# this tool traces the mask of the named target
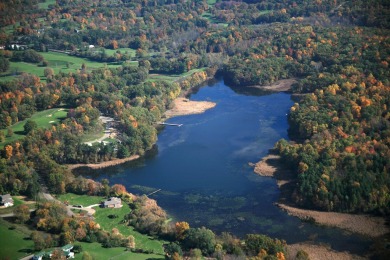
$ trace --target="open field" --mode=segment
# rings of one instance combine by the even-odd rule
[[[53,108],[55,109],[50,109],[35,113],[30,119],[36,122],[39,128],[49,128],[52,124],[61,122],[66,117],[67,113],[67,109]],[[15,124],[11,126],[13,133],[12,137],[6,137],[5,141],[0,143],[0,148],[6,144],[13,141],[20,139],[24,137],[24,125],[28,119],[26,119]],[[7,129],[1,129],[0,131],[4,132],[5,137],[7,134]]]
[[[33,252],[34,248],[33,241],[28,238],[30,234],[28,229],[23,226],[19,225],[14,225],[0,218],[0,250],[1,254],[0,259],[18,259],[25,256],[29,255]]]
[[[86,65],[87,70],[90,70],[103,67],[105,66],[110,67],[119,67],[121,64],[113,63],[105,63],[94,61],[89,60],[85,58],[81,58],[73,56],[68,55],[63,53],[51,52],[39,52],[49,64],[48,67],[53,69],[56,74],[60,72],[74,72],[81,68],[82,64]],[[40,64],[36,64],[23,62],[14,62],[10,61],[10,67],[8,71],[0,74],[0,81],[8,81],[13,79],[19,74],[23,72],[33,74],[41,78],[42,81],[45,81],[44,71],[46,67],[40,66]]]

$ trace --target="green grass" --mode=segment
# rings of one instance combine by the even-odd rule
[[[99,132],[95,132],[85,133],[87,134],[83,135],[82,140],[84,142],[90,142],[94,140],[98,139],[104,136],[104,131],[97,131]]]
[[[49,64],[48,67],[53,69],[55,73],[62,72],[68,73],[69,72],[74,72],[81,68],[83,62],[86,66],[87,70],[91,70],[103,67],[105,66],[110,67],[119,67],[121,64],[113,63],[105,63],[93,61],[88,60],[88,59],[71,56],[63,53],[49,52],[39,52]],[[10,69],[6,72],[0,74],[0,81],[9,81],[15,78],[16,74],[23,72],[33,74],[41,78],[42,81],[45,81],[44,71],[46,67],[43,67],[38,64],[29,63],[23,62],[10,62]]]
[[[153,252],[159,254],[164,254],[163,250],[162,245],[165,241],[155,239],[149,236],[140,233],[136,231],[132,227],[120,222],[123,220],[124,216],[130,213],[130,208],[126,205],[122,206],[124,207],[118,209],[100,208],[95,208],[96,212],[94,216],[96,222],[100,224],[103,229],[110,232],[113,228],[117,228],[120,232],[122,234],[125,236],[133,235],[135,237],[136,247],[141,248],[145,250],[153,250]],[[118,218],[112,219],[108,218],[108,215],[112,215],[110,214],[118,215]]]
[[[56,4],[56,0],[46,0],[45,2],[37,4],[39,5],[37,6],[41,9],[48,9],[49,4],[50,5],[54,5]]]
[[[83,252],[88,252],[95,260],[99,259],[106,260],[104,259],[126,260],[130,259],[132,260],[161,259],[161,260],[165,259],[164,256],[155,254],[145,254],[133,253],[129,251],[122,247],[118,248],[104,248],[98,243],[81,243],[75,243],[81,245],[83,250],[80,254],[75,254],[75,260],[82,259]]]
[[[1,254],[0,259],[18,259],[31,254],[34,250],[33,241],[28,239],[30,232],[24,227],[20,225],[12,225],[11,223],[7,222],[0,218],[0,250]],[[13,227],[17,227],[14,230]]]
[[[103,197],[95,196],[83,195],[79,195],[71,193],[67,193],[67,194],[58,195],[57,198],[59,200],[62,202],[67,201],[69,202],[69,205],[75,205],[73,204],[81,205],[84,207],[91,205],[100,203],[100,202],[105,199]]]
[[[114,50],[112,49],[105,49],[105,51],[107,55],[111,56],[117,52],[118,51],[120,51],[123,55],[126,51],[127,52],[133,57],[135,56],[136,52],[136,50],[131,48],[119,48]]]
[[[223,23],[223,22],[217,19],[209,12],[203,12],[201,16],[206,19],[211,23],[221,25],[225,27],[229,26],[228,25],[227,23]]]
[[[67,113],[67,109],[60,110],[59,108],[53,108],[55,109],[50,109],[35,113],[30,119],[36,122],[38,126],[38,128],[48,128],[53,124],[61,122],[62,119],[66,117]],[[28,119],[21,121],[11,126],[12,132],[13,130],[13,135],[10,137],[6,137],[5,141],[4,142],[0,142],[0,148],[4,146],[6,144],[13,141],[20,139],[24,137],[24,125]],[[7,135],[7,131],[6,129],[2,129],[1,131],[3,131],[5,136]]]

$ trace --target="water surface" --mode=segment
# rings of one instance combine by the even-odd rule
[[[176,221],[188,221],[192,227],[206,226],[218,233],[226,231],[241,237],[249,233],[262,233],[283,239],[290,243],[309,241],[317,243],[325,243],[338,250],[349,250],[355,253],[361,253],[369,247],[369,240],[337,229],[320,227],[289,216],[274,205],[280,194],[274,179],[255,175],[247,163],[259,161],[280,138],[287,138],[287,114],[293,103],[287,93],[240,93],[226,86],[221,81],[202,88],[196,93],[191,95],[191,100],[206,100],[216,102],[216,107],[202,114],[176,117],[167,121],[184,125],[180,127],[167,126],[160,132],[156,146],[145,158],[119,166],[90,172],[88,174],[109,179],[111,184],[121,183],[131,192],[138,194],[147,194],[161,188],[159,193],[151,195],[168,213]]]

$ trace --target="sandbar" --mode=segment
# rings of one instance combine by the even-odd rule
[[[205,112],[207,110],[212,108],[216,106],[216,103],[208,101],[193,101],[186,98],[185,98],[180,97],[175,99],[172,103],[172,108],[168,110],[164,114],[166,118],[170,118],[172,117],[185,115],[198,114]]]
[[[93,163],[83,164],[69,164],[67,165],[68,169],[73,170],[77,168],[83,167],[87,167],[93,169],[100,169],[108,167],[117,165],[122,164],[126,162],[135,160],[139,158],[141,156],[137,155],[134,155],[129,157],[121,159],[115,159],[94,164]]]

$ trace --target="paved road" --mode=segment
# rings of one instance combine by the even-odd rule
[[[2,214],[0,214],[0,217],[2,218],[13,217],[15,215],[12,211],[12,213]],[[31,212],[35,211],[35,209],[29,209],[30,213]]]
[[[39,193],[39,197],[44,199],[48,201],[55,201],[59,203],[63,204],[63,203],[56,199],[50,194],[46,192],[46,187],[42,187],[42,189],[43,191]],[[71,210],[71,207],[67,206],[66,209],[67,207],[67,215],[71,217],[75,215],[74,214]]]
[[[92,215],[96,212],[94,208],[93,210],[93,207],[97,207],[101,205],[99,204],[95,204],[85,207],[81,207],[83,208],[78,207],[68,206],[69,209],[77,209],[87,211],[88,215]]]

